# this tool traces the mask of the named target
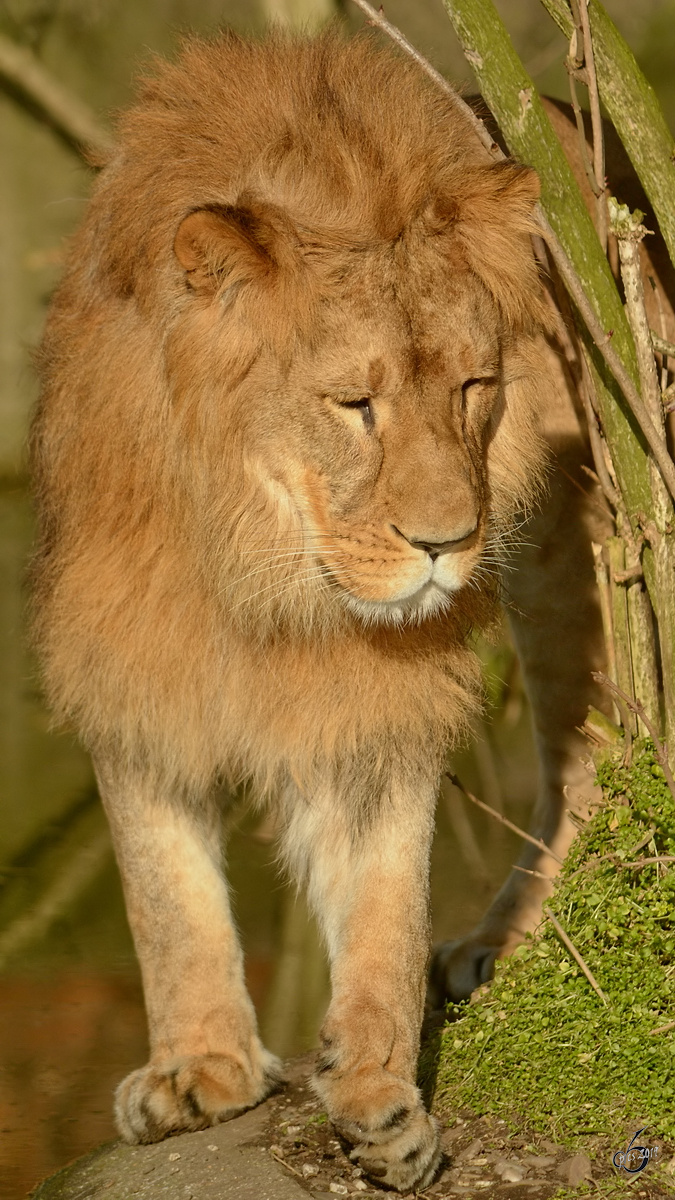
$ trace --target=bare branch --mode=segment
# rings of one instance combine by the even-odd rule
[[[583,115],[579,102],[576,89],[576,79],[577,71],[570,65],[569,58],[565,62],[565,66],[568,72],[571,101],[577,127],[578,139],[583,166],[591,189],[597,198],[599,189],[594,170],[589,158],[586,137]]]
[[[670,1022],[649,1031],[649,1035],[657,1035],[662,1033],[667,1032],[675,1028],[675,1021],[670,1021]]]
[[[651,340],[654,350],[667,357],[675,358],[675,344],[658,335],[655,331],[651,330]],[[658,296],[658,291],[655,286],[656,295]]]
[[[458,777],[450,772],[446,772],[447,778],[469,799],[480,808],[522,838],[538,848],[561,865],[565,861],[553,851],[540,839],[536,838],[522,830],[508,819],[491,808],[465,789]]]
[[[591,542],[594,561],[595,576],[599,594],[604,636],[608,661],[608,668],[613,678],[617,673],[616,655],[613,630],[611,598],[608,572],[604,557],[602,544]],[[617,714],[619,711],[617,705],[616,707]]]
[[[578,80],[588,86],[588,77],[585,72],[582,77],[581,70],[585,59],[584,32],[580,16],[578,0],[571,0],[572,14],[574,22],[567,56],[564,63],[568,74],[572,107],[576,121],[579,147],[583,165],[591,189],[596,198],[602,193],[602,186],[597,178],[589,157],[583,115],[577,96],[576,84]]]
[[[512,869],[517,870],[521,872],[548,882],[553,883],[555,879],[536,870],[529,869],[521,866],[518,864],[513,864]]]
[[[111,135],[99,125],[91,109],[57,80],[31,51],[0,34],[0,81],[17,91],[39,110],[46,120],[82,152],[88,161],[107,157],[114,143]]]
[[[604,252],[607,252],[607,212],[605,192],[605,166],[604,137],[592,40],[588,11],[588,0],[579,0],[579,11],[583,34],[585,66],[588,78],[588,90],[590,103],[593,138],[594,173],[599,192],[596,191],[598,224],[598,235]]]
[[[582,345],[580,349],[580,354],[582,378],[580,391],[588,426],[591,449],[599,483],[606,500],[616,513],[623,513],[623,504],[621,498],[610,477],[605,460],[602,435],[599,426],[593,401],[595,388],[588,362],[586,348]]]
[[[368,23],[382,30],[398,45],[417,62],[420,67],[453,101],[459,112],[470,119],[474,132],[490,155],[496,160],[505,158],[499,146],[490,135],[483,122],[463,100],[449,82],[412,45],[398,28],[387,20],[381,11],[377,11],[367,0],[352,0],[368,18]]]
[[[675,862],[675,856],[670,855],[668,856],[653,856],[630,862],[617,862],[619,867],[627,869],[640,869],[644,866],[649,865]]]
[[[601,989],[595,978],[579,952],[548,906],[545,906],[543,911],[545,915],[552,923],[558,935],[577,963],[593,988],[605,1005],[609,1006],[609,1001],[607,997]]]

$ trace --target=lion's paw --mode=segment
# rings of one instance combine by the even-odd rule
[[[281,1064],[274,1056],[263,1050],[253,1071],[233,1058],[219,1054],[179,1057],[160,1064],[151,1063],[127,1076],[117,1088],[115,1099],[115,1118],[121,1137],[128,1143],[153,1143],[173,1134],[203,1129],[226,1120],[262,1101],[278,1084],[281,1078]]]
[[[350,1156],[374,1183],[403,1191],[429,1186],[441,1159],[437,1123],[424,1109],[419,1091],[415,1086],[381,1069],[349,1073],[328,1083],[322,1077],[313,1084],[325,1102],[336,1131],[354,1146]]]
[[[439,945],[434,951],[429,977],[427,993],[427,1007],[431,1010],[442,1009],[447,1002],[457,1003],[468,999],[473,991],[493,977],[495,961],[502,948],[471,934],[464,938]]]

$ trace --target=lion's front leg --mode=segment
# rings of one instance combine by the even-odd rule
[[[321,1033],[323,1049],[313,1084],[338,1132],[354,1146],[352,1156],[374,1180],[404,1191],[431,1181],[439,1159],[437,1124],[425,1110],[415,1081],[430,943],[428,892],[429,860],[433,822],[434,788],[426,780],[420,788],[393,785],[370,812],[359,812],[358,802],[329,790],[308,800],[298,799],[285,840],[292,866],[308,876],[310,900],[323,929],[331,960],[332,999]]]
[[[231,919],[226,885],[220,871],[220,848],[217,813],[205,806],[199,814],[176,798],[158,796],[148,782],[97,763],[100,790],[110,824],[123,883],[129,919],[142,972],[149,1027],[150,1063],[126,1077],[117,1089],[115,1111],[119,1131],[126,1142],[155,1142],[175,1132],[200,1129],[224,1120],[262,1100],[279,1078],[279,1064],[259,1042],[254,1011],[244,985],[242,955]]]

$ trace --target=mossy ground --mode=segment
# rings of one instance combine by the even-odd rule
[[[675,863],[644,863],[637,868],[627,864],[660,856],[675,856],[675,804],[649,742],[634,751],[630,767],[608,757],[597,769],[605,801],[582,829],[557,882],[550,907],[587,964],[610,1002],[604,1006],[547,919],[510,959],[498,963],[494,981],[476,1003],[461,1007],[443,1033],[434,1108],[449,1112],[468,1107],[478,1114],[493,1114],[568,1144],[589,1133],[613,1139],[621,1150],[626,1133],[648,1125],[647,1137],[675,1140],[675,1027],[659,1034],[652,1031],[675,1020]]]

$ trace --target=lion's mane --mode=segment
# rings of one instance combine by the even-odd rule
[[[260,44],[225,35],[210,43],[188,41],[176,65],[158,64],[119,126],[117,147],[101,175],[49,316],[41,358],[43,392],[32,435],[41,536],[34,567],[35,628],[48,696],[58,717],[75,724],[86,743],[163,774],[193,792],[222,775],[255,777],[262,787],[287,777],[307,781],[318,755],[346,772],[356,753],[380,776],[390,758],[438,761],[439,747],[465,730],[479,699],[478,665],[464,643],[469,629],[492,619],[495,589],[489,577],[460,591],[446,614],[396,628],[364,625],[294,565],[265,558],[289,536],[284,504],[256,471],[256,448],[274,392],[272,377],[325,330],[327,306],[383,247],[402,246],[409,257],[406,287],[416,294],[415,246],[430,245],[478,280],[497,308],[515,369],[489,450],[486,482],[495,537],[531,499],[542,473],[542,449],[536,431],[539,332],[547,320],[529,239],[537,181],[514,164],[489,165],[467,122],[418,69],[365,36],[346,42],[333,32],[308,42],[278,35]],[[210,210],[246,216],[250,266],[207,259],[200,266],[208,296],[187,287],[174,257],[177,230],[192,212]],[[288,247],[302,240],[301,259]]]

